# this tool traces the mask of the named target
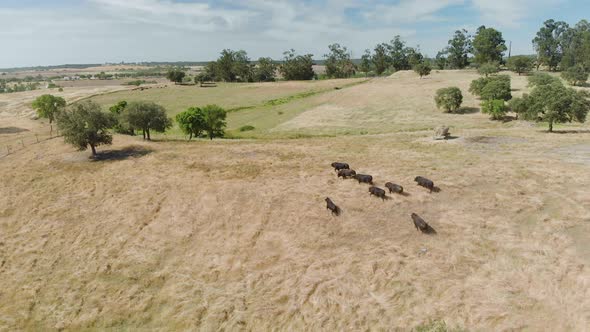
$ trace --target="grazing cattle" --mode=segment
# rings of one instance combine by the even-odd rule
[[[386,188],[388,188],[390,193],[395,193],[402,194],[403,192],[403,187],[399,185],[389,182],[388,181],[385,185]]]
[[[373,185],[373,178],[371,175],[357,174],[353,177],[360,183],[367,183]]]
[[[350,169],[349,165],[346,163],[335,162],[330,165],[336,170],[334,171],[339,171],[345,169]]]
[[[345,179],[347,178],[351,178],[355,176],[356,174],[357,173],[353,170],[347,169],[343,169],[338,171],[338,177],[341,177]]]
[[[373,186],[369,188],[369,193],[374,196],[382,198],[384,201],[386,197],[386,193],[383,189]]]
[[[425,234],[436,234],[436,231],[425,221],[421,217],[414,213],[412,213],[411,217],[417,230],[418,230]]]
[[[339,216],[337,215],[339,215],[341,211],[339,207],[333,203],[333,202],[328,196],[325,200],[327,204],[327,209],[331,211],[333,215]]]
[[[426,178],[419,176],[415,178],[415,180],[419,186],[421,186],[430,190],[431,193],[434,189],[435,188],[434,185],[433,181],[430,180]]]

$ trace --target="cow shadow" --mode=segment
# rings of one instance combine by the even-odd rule
[[[131,146],[118,150],[108,150],[100,152],[93,158],[93,161],[116,161],[125,160],[131,158],[139,158],[148,155],[154,151],[140,146]]]
[[[424,234],[431,235],[436,235],[437,233],[437,232],[432,226],[428,225],[427,224],[427,228],[424,230],[423,231]]]

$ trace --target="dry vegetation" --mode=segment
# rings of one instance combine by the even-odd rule
[[[433,321],[445,321],[447,326],[478,330],[585,330],[590,324],[590,220],[589,125],[559,127],[569,133],[549,134],[525,122],[495,123],[479,113],[443,114],[435,109],[432,96],[440,86],[457,85],[464,91],[466,108],[478,105],[465,89],[474,73],[444,71],[422,80],[408,73],[273,106],[262,106],[231,113],[230,125],[252,124],[258,128],[252,135],[270,139],[145,143],[134,137],[118,136],[101,161],[88,161],[88,152],[75,152],[58,139],[36,144],[0,160],[0,330],[94,329],[239,330],[405,330]],[[226,107],[250,105],[308,90],[310,85],[328,83],[289,83],[223,86],[208,97],[192,91],[196,96],[186,104],[224,102]],[[370,197],[365,186],[349,180],[338,180],[328,165],[336,160],[349,162],[355,169],[374,176],[379,187],[391,179],[403,185],[409,194],[384,201]],[[409,215],[416,211],[438,231],[436,236],[425,236],[415,230]],[[445,123],[457,139],[433,142],[430,128]],[[416,175],[431,177],[442,190],[433,194],[412,184]],[[333,217],[325,208],[324,197],[329,196],[344,210],[340,217]],[[166,103],[165,88],[138,92]],[[293,134],[338,136],[291,140],[279,138]],[[515,76],[512,87],[524,91],[526,81]],[[119,99],[119,93],[97,98],[105,103]],[[234,90],[240,97],[220,98]],[[265,117],[280,112],[285,118]],[[176,105],[179,111],[186,106],[179,100]]]

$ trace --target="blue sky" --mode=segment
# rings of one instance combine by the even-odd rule
[[[411,46],[419,45],[422,51],[431,56],[444,47],[455,30],[465,28],[473,33],[479,25],[493,26],[502,32],[506,41],[513,41],[513,54],[532,54],[531,40],[545,19],[566,20],[571,26],[583,18],[590,19],[590,0],[301,0],[27,0],[0,0],[0,68],[6,67],[74,63],[98,63],[128,61],[194,61],[215,59],[222,48],[245,49],[253,59],[262,56],[281,57],[283,51],[293,48],[300,53],[313,53],[315,58],[321,58],[330,43],[337,42],[347,46],[358,58],[366,48],[373,48],[375,44],[390,40],[398,33]]]

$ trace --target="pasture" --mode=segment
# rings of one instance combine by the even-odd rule
[[[545,126],[517,120],[507,122],[493,121],[479,111],[478,101],[466,91],[477,73],[466,71],[439,71],[424,80],[409,72],[399,72],[388,78],[252,84],[222,84],[217,88],[173,86],[143,90],[113,92],[91,98],[106,108],[120,100],[150,100],[166,106],[171,116],[189,107],[215,103],[233,110],[228,116],[230,135],[247,139],[184,142],[179,139],[144,142],[138,137],[115,135],[113,146],[101,147],[103,160],[89,161],[87,152],[76,152],[59,138],[29,146],[0,160],[0,300],[0,327],[38,330],[55,329],[306,330],[385,330],[406,329],[444,320],[447,326],[475,330],[585,330],[590,324],[590,195],[589,123],[557,126],[554,134],[545,133]],[[338,178],[329,164],[343,160],[356,170],[373,176],[378,187],[391,180],[404,186],[407,196],[390,194],[386,201],[368,195],[368,185]],[[452,85],[460,87],[465,98],[460,114],[445,114],[435,108],[433,98],[436,89]],[[430,236],[417,232],[409,215],[418,212],[438,233]],[[419,175],[433,179],[441,192],[431,193],[412,182]],[[451,127],[452,139],[434,142],[432,129],[443,124]],[[511,75],[514,96],[527,92],[526,77]],[[329,196],[342,210],[341,216],[331,216],[323,199]],[[255,126],[255,131],[238,132],[243,125]]]

